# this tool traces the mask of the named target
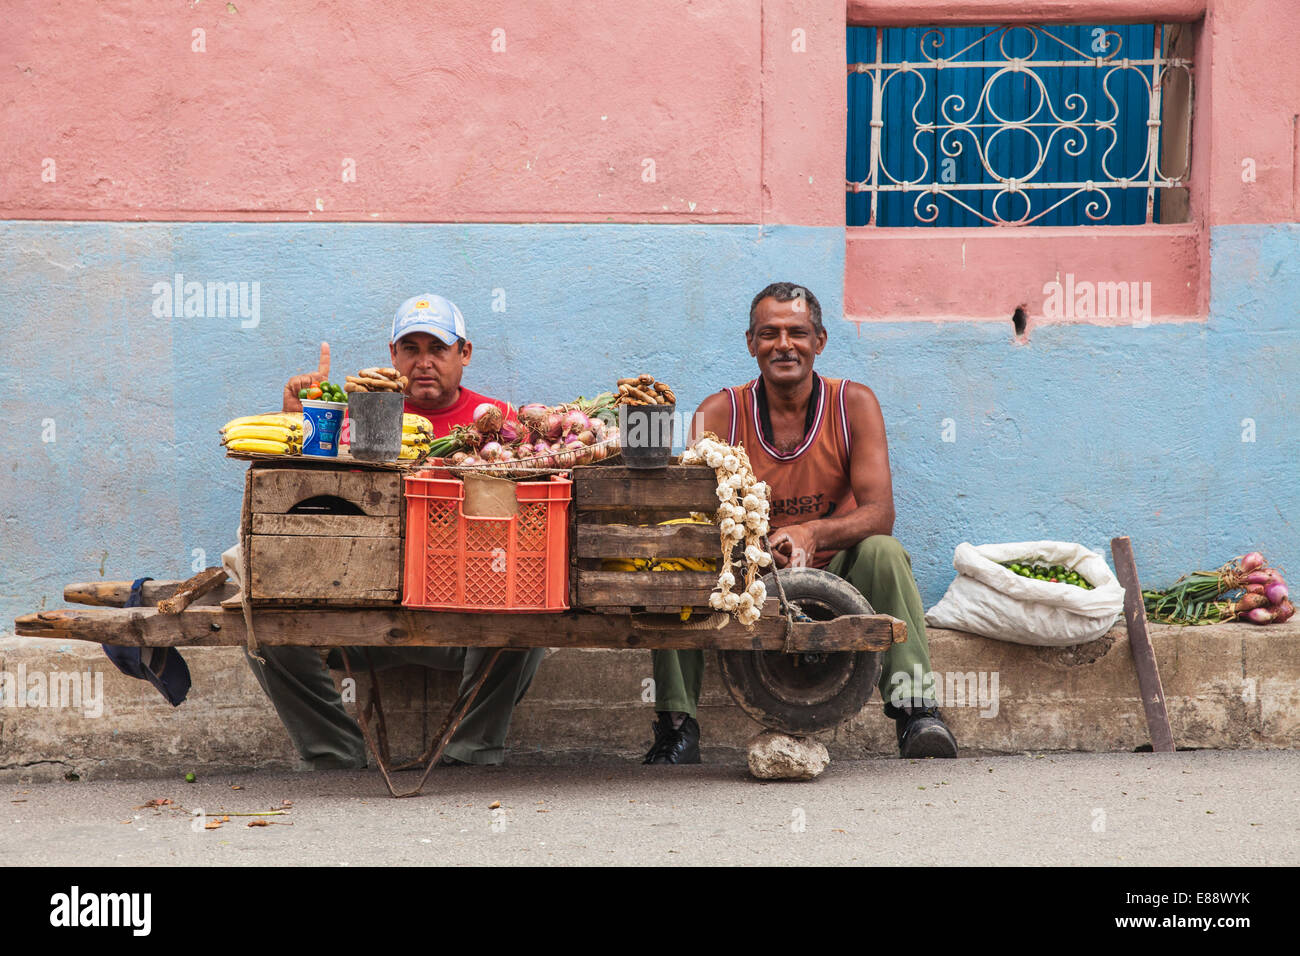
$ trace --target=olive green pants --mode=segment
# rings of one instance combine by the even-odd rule
[[[314,769],[358,769],[366,766],[366,744],[359,725],[347,712],[318,649],[310,647],[262,645],[259,650],[266,660],[264,664],[244,652],[256,677],[275,708],[301,758]],[[539,648],[527,651],[505,651],[496,662],[466,716],[444,750],[445,755],[470,764],[501,764],[504,760],[506,739],[514,707],[523,697],[546,651]],[[409,664],[461,672],[460,693],[469,688],[479,665],[494,649],[479,647],[369,648],[376,671]],[[356,673],[369,673],[364,648],[333,648],[327,657],[330,668],[343,668],[342,651],[347,651],[349,662]]]
[[[922,687],[915,686],[918,674],[922,680],[931,667],[921,598],[913,576],[910,556],[893,536],[876,535],[836,554],[826,570],[847,581],[866,598],[874,610],[903,620],[907,626],[907,640],[881,654],[882,669],[878,685],[883,700],[909,705],[913,698],[921,698]],[[657,711],[696,714],[703,674],[704,652],[699,650],[681,651],[651,651]]]

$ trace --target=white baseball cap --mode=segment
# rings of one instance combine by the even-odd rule
[[[447,345],[452,345],[459,339],[467,339],[465,323],[462,313],[455,304],[443,297],[431,294],[421,294],[405,300],[397,310],[392,327],[390,343],[395,343],[405,335],[416,332],[425,332],[436,336]]]

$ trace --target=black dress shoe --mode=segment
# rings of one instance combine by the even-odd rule
[[[933,757],[938,758],[955,758],[958,752],[955,739],[944,723],[937,708],[933,706],[894,707],[887,703],[886,714],[895,720],[900,753],[900,757],[910,759]]]
[[[697,764],[701,763],[699,749],[700,729],[697,721],[691,717],[686,717],[679,728],[674,728],[671,714],[663,713],[652,727],[655,733],[655,742],[644,759],[643,764]]]

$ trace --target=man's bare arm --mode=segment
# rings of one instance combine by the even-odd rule
[[[696,411],[692,419],[688,444],[694,445],[705,432],[711,432],[726,442],[731,425],[730,401],[724,393],[720,392],[711,395],[703,401]]]

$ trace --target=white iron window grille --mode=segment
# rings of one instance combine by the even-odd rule
[[[920,35],[920,61],[886,61],[883,29],[876,28],[873,60],[847,63],[849,78],[864,77],[870,84],[870,148],[868,174],[861,180],[845,179],[848,193],[870,193],[869,225],[877,225],[881,197],[892,192],[914,197],[911,211],[916,224],[940,224],[940,200],[952,203],[991,225],[1022,226],[1033,224],[1081,195],[1085,220],[1099,224],[1111,214],[1113,195],[1145,189],[1145,222],[1152,222],[1157,191],[1185,188],[1190,172],[1192,64],[1189,58],[1166,55],[1164,30],[1157,24],[1151,49],[1130,57],[1118,32],[1096,27],[1090,50],[1104,49],[1106,55],[1088,54],[1043,25],[1018,24],[979,28],[979,38],[942,57],[946,31],[934,27]],[[1122,130],[1142,129],[1140,116],[1122,116],[1121,101],[1131,108],[1136,98],[1145,114],[1145,142],[1123,142]],[[910,152],[891,143],[894,167],[882,146],[883,133],[904,136],[911,129]],[[1027,94],[1008,98],[998,84],[1018,79]],[[1045,172],[1087,169],[1087,178],[1045,178]],[[1014,151],[1020,162],[1008,162],[1007,138],[1026,137]],[[894,82],[904,89],[902,97],[889,92]],[[1097,71],[1086,84],[1079,70]],[[1128,93],[1117,94],[1121,82],[1130,84]],[[952,177],[960,157],[963,175]],[[1173,89],[1177,102],[1169,102],[1166,87]],[[1172,156],[1178,169],[1164,169]],[[1141,97],[1128,95],[1135,85]]]

